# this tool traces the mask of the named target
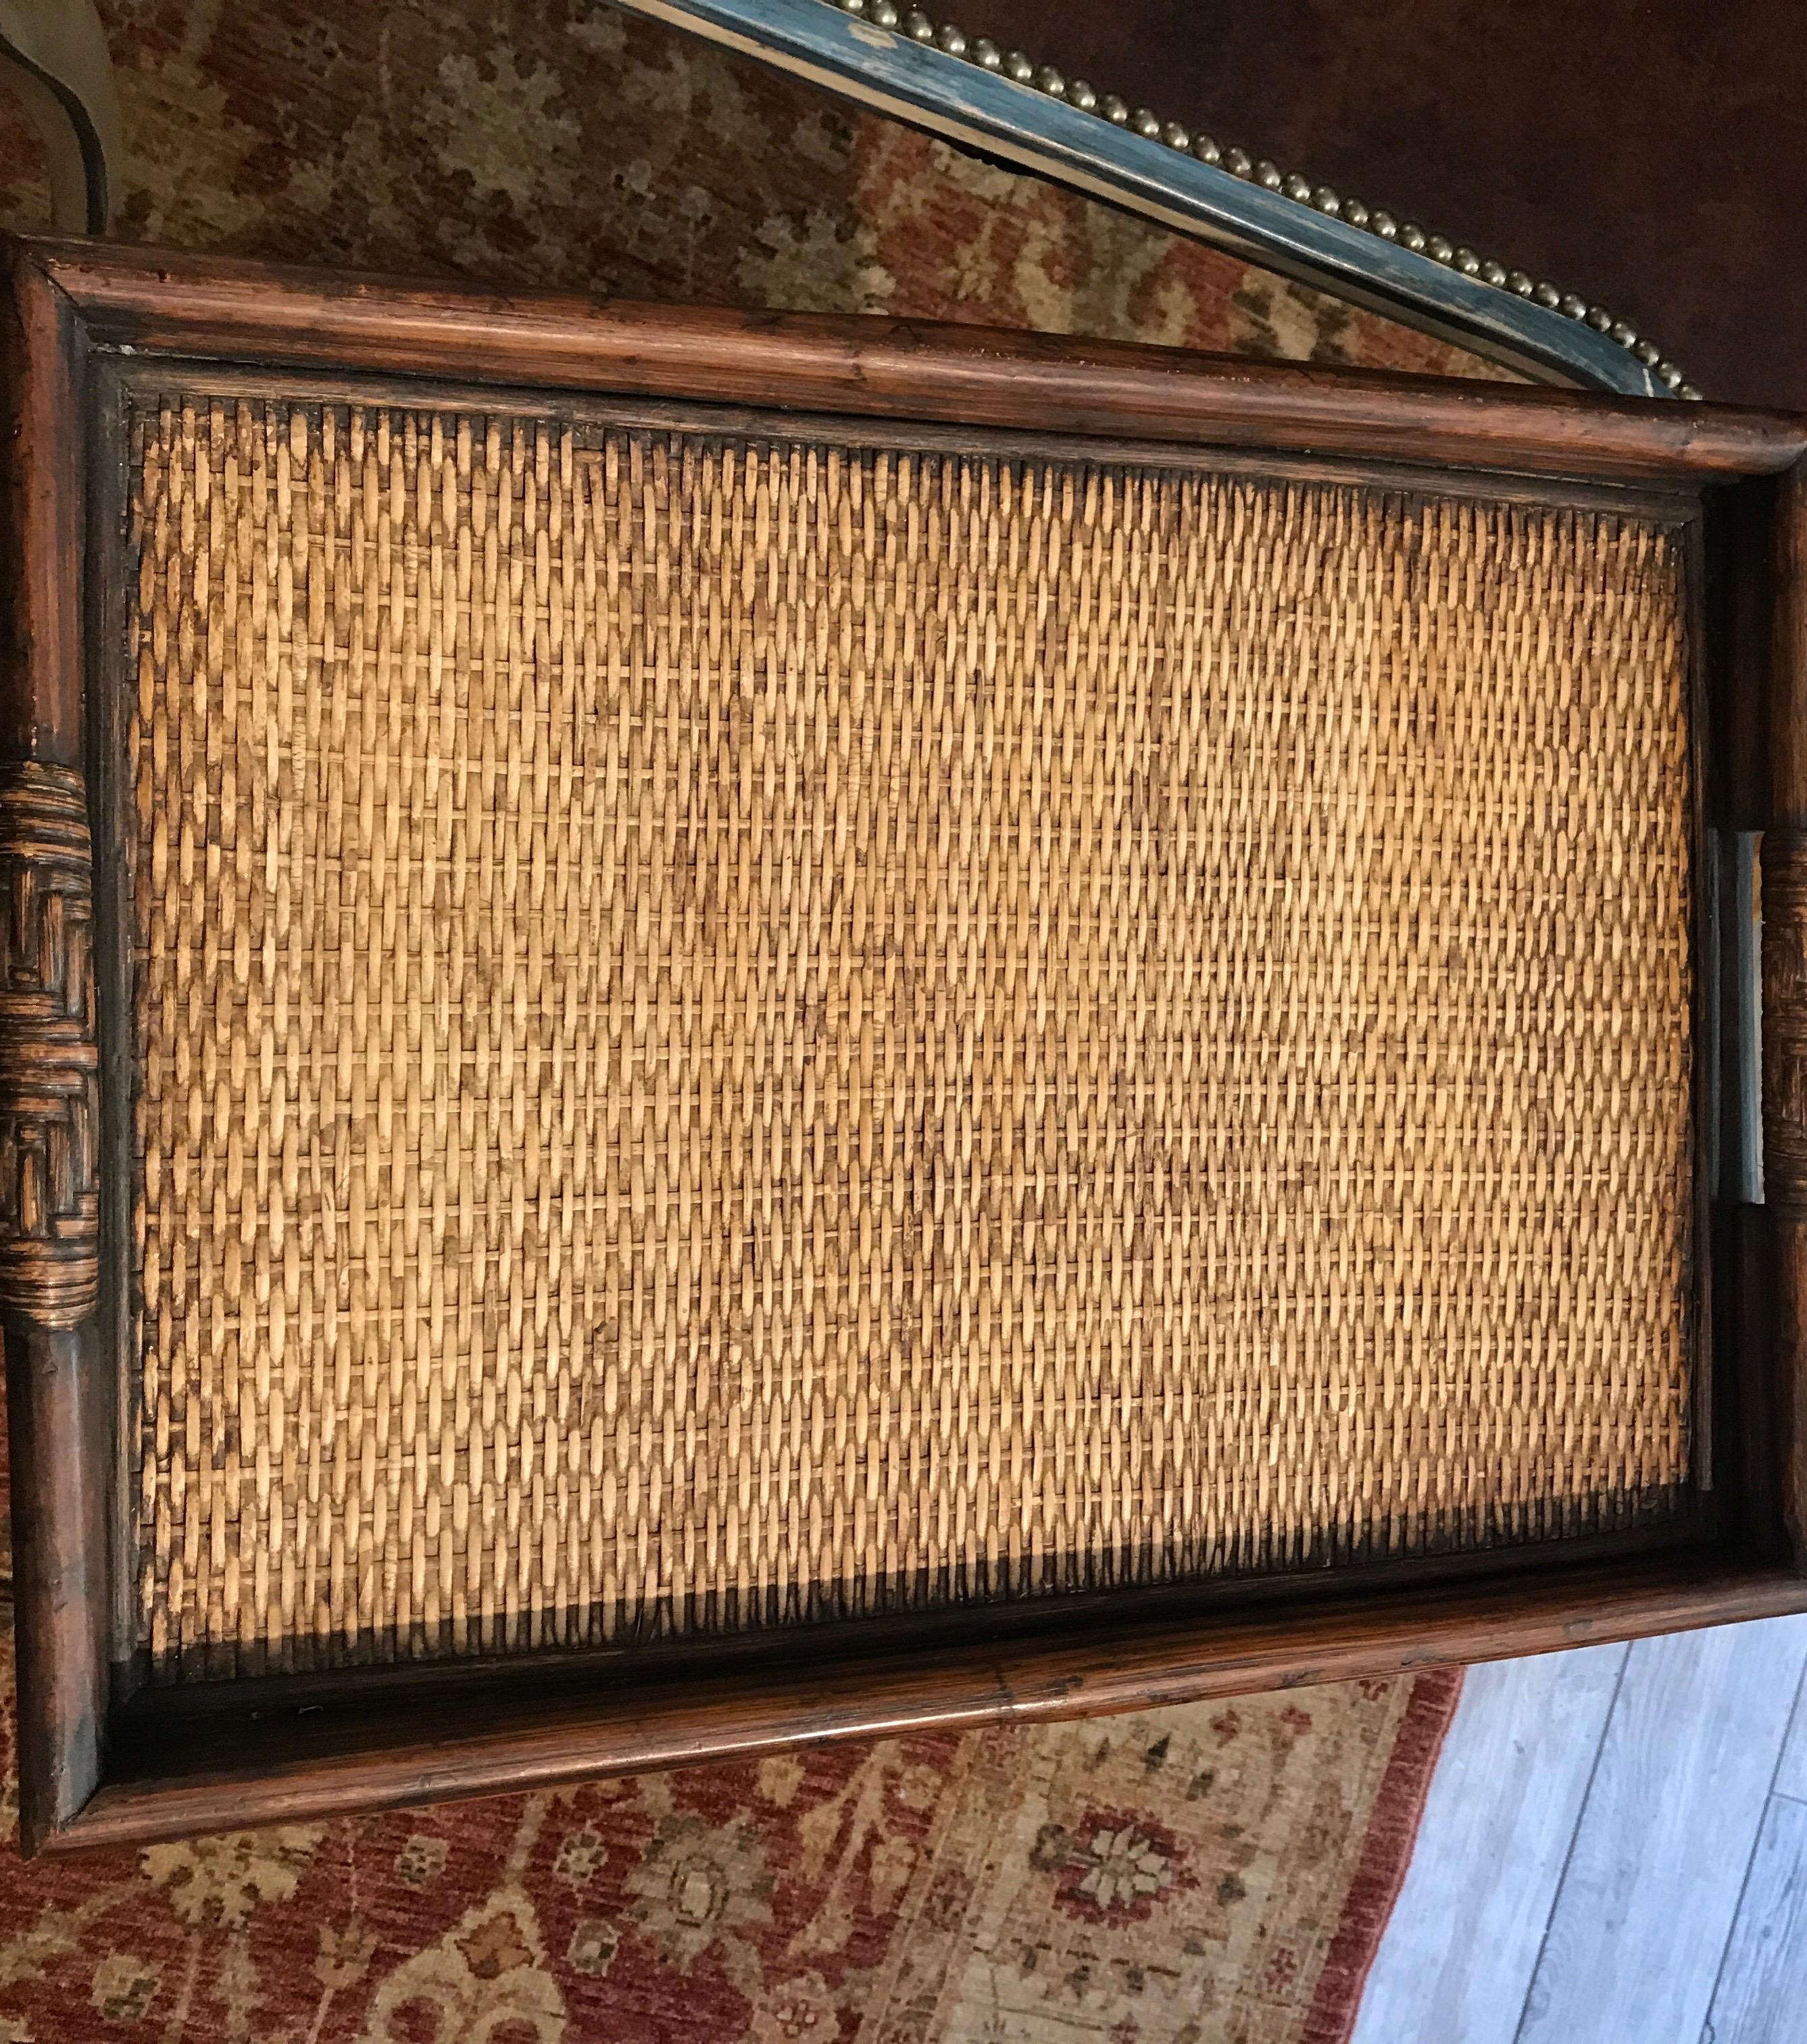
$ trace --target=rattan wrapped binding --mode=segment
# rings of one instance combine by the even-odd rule
[[[725,438],[677,425],[226,398],[177,389],[133,418],[129,840],[137,1162],[134,1302],[141,1636],[159,1669],[205,1672],[548,1646],[1501,1543],[1629,1526],[1674,1504],[1691,1458],[1690,788],[1682,559],[1669,532],[1643,517],[987,449],[914,454],[846,432]]]

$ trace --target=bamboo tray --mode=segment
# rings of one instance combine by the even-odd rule
[[[390,1804],[927,1723],[1076,1713],[1807,1608],[1800,1295],[1807,1112],[1801,425],[1759,413],[1244,364],[1012,335],[484,296],[69,244],[23,244],[11,257],[0,872],[5,889],[0,1249],[14,1467],[25,1838],[36,1850]],[[1752,847],[1764,830],[1765,962],[1758,970]]]

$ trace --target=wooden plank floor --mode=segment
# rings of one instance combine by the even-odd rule
[[[1410,1871],[1370,1980],[1353,2044],[1807,2044],[1807,1617],[1487,1666],[1471,1671],[1428,1804]]]

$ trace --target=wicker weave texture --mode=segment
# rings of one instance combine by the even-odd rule
[[[137,1072],[136,1343],[142,1635],[160,1667],[201,1673],[565,1643],[1597,1531],[1670,1508],[1690,1457],[1690,795],[1682,559],[1674,536],[1637,518],[1174,468],[712,436],[675,426],[173,394],[138,410],[129,455],[137,555],[127,791]]]

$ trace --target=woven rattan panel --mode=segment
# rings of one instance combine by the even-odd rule
[[[217,399],[144,399],[130,424],[135,578],[125,816],[138,1087],[136,1327],[142,1636],[161,1666],[198,1672],[561,1643],[1610,1530],[1671,1508],[1690,1456],[1690,791],[1682,566],[1677,542],[1639,517],[1191,469],[708,435],[677,426]]]

